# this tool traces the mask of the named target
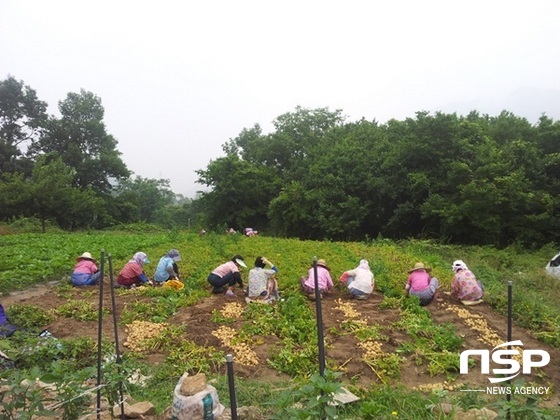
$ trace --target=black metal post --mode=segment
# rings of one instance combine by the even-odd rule
[[[101,274],[99,284],[99,302],[98,325],[98,343],[97,366],[97,399],[96,412],[98,420],[101,418],[101,390],[102,374],[101,370],[102,352],[102,329],[103,307],[103,294],[104,272],[104,267],[105,251],[101,249],[100,270]]]
[[[116,361],[118,365],[118,370],[119,374],[122,373],[121,364],[122,366],[122,361],[119,347],[118,328],[116,308],[114,285],[114,279],[112,261],[112,257],[110,253],[108,255],[109,272],[110,282],[110,287],[112,307],[114,330],[115,341]],[[124,408],[123,385],[122,380],[119,380],[119,395],[120,399],[121,419],[123,420],[125,419]]]
[[[324,344],[323,327],[322,312],[321,297],[321,293],[319,289],[318,278],[317,257],[313,257],[313,262],[315,294],[316,311],[317,323],[318,339],[319,361],[319,371],[320,375],[324,377],[325,365],[325,351]]]
[[[234,380],[233,361],[233,357],[230,353],[226,355],[229,391],[230,400],[231,418],[233,420],[237,420],[237,407],[235,389]]]
[[[507,341],[510,342],[512,341],[512,281],[508,281],[508,309],[507,314],[508,312],[507,331]],[[510,410],[508,407],[506,414],[506,420],[510,420]],[[511,401],[511,394],[507,393],[506,397],[508,402]],[[508,350],[511,350],[511,345],[508,345]],[[511,380],[507,382],[511,385]]]

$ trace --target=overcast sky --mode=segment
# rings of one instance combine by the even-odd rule
[[[0,81],[11,75],[37,91],[38,98],[49,104],[49,113],[58,116],[58,104],[70,92],[91,91],[102,99],[108,133],[116,137],[123,161],[135,174],[146,178],[169,179],[173,191],[192,198],[203,186],[195,183],[197,169],[205,169],[210,161],[223,155],[221,145],[258,122],[268,133],[275,118],[297,107],[341,109],[349,121],[401,119],[414,116],[417,111],[468,113],[471,109],[494,116],[505,109],[536,123],[541,113],[560,121],[560,0],[387,0],[383,1],[275,0],[159,1],[125,0],[0,0]]]

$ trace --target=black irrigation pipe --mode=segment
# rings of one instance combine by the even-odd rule
[[[316,305],[317,327],[318,334],[319,364],[319,372],[322,377],[324,377],[325,365],[325,351],[324,344],[323,327],[322,312],[321,297],[321,293],[319,289],[318,280],[317,257],[313,257],[313,264],[315,287],[315,301]]]
[[[233,362],[233,357],[230,353],[226,355],[229,391],[230,400],[231,418],[233,420],[237,420],[237,404],[236,399],[234,379]]]
[[[509,344],[512,340],[512,283],[511,279],[508,283],[508,309],[507,314],[508,312],[507,319],[507,340]],[[509,405],[506,414],[506,419],[509,420],[510,418],[510,410]],[[511,397],[510,393],[507,393],[506,396],[507,401],[509,402],[511,401]],[[508,345],[508,350],[511,350],[511,344]],[[511,381],[510,382],[511,385]]]
[[[103,294],[104,272],[104,258],[105,251],[101,249],[100,270],[101,274],[99,284],[99,302],[98,325],[98,343],[97,366],[97,399],[96,412],[98,420],[101,418],[101,388],[102,374],[101,370],[102,348],[102,329],[103,307]]]
[[[112,306],[115,343],[116,361],[118,365],[118,371],[120,375],[122,372],[122,360],[119,347],[117,317],[115,297],[114,275],[113,274],[112,258],[111,254],[108,254],[109,273],[110,279],[110,286]],[[121,379],[119,379],[119,395],[120,399],[121,419],[124,420],[125,418],[124,409],[123,388],[123,384]]]

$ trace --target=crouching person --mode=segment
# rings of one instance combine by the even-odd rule
[[[345,271],[341,276],[340,280],[346,283],[350,296],[360,300],[365,300],[369,296],[370,296],[374,289],[374,276],[370,269],[368,261],[364,259],[361,259],[358,267],[352,270]]]
[[[77,262],[73,270],[71,277],[71,281],[73,285],[78,286],[84,286],[97,285],[101,277],[101,273],[98,269],[96,260],[92,256],[89,252],[84,252],[81,256],[76,258]]]
[[[437,292],[439,285],[438,278],[430,276],[431,269],[425,267],[423,263],[419,262],[415,264],[414,268],[410,270],[407,282],[405,289],[408,295],[417,296],[420,300],[420,305],[423,306],[427,305],[433,301],[433,299],[437,297]]]
[[[152,281],[148,279],[143,269],[143,265],[150,262],[146,254],[142,252],[137,252],[125,265],[119,273],[117,280],[117,283],[122,286],[129,288],[134,288],[139,285],[153,285]]]

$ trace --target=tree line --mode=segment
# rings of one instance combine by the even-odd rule
[[[69,93],[59,104],[60,117],[46,115],[46,105],[29,86],[10,76],[0,83],[0,220],[8,221],[18,217],[35,217],[67,229],[103,228],[123,223],[148,222],[170,227],[203,227],[220,231],[227,227],[239,229],[249,226],[271,235],[304,239],[351,241],[378,238],[429,238],[451,243],[504,246],[517,243],[527,246],[538,246],[559,240],[560,144],[560,123],[543,114],[536,125],[505,110],[497,116],[481,115],[475,110],[465,116],[455,114],[419,112],[401,121],[394,119],[382,124],[374,120],[348,121],[342,110],[297,108],[276,118],[271,133],[264,133],[258,123],[223,144],[223,155],[211,161],[206,168],[196,170],[198,183],[208,188],[192,199],[172,193],[168,180],[146,179],[131,173],[121,159],[117,140],[107,132],[103,121],[104,111],[100,98],[90,92]]]
[[[224,156],[212,161],[205,170],[197,171],[200,183],[211,188],[199,198],[210,224],[224,223],[235,226],[252,226],[278,236],[347,241],[363,240],[369,238],[428,238],[450,243],[504,246],[514,244],[537,246],[558,241],[560,233],[560,123],[543,115],[535,125],[505,110],[497,116],[482,115],[474,111],[463,117],[455,114],[419,112],[403,121],[393,119],[384,124],[364,120],[348,123],[341,110],[299,108],[278,117],[273,123],[274,131],[265,135],[257,123],[223,145]]]

